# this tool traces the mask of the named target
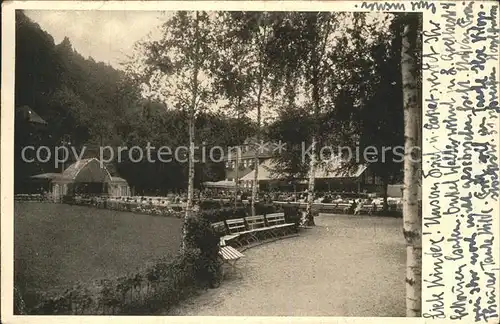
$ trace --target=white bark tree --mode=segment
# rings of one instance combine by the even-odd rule
[[[271,69],[268,63],[267,47],[272,38],[272,26],[274,14],[266,12],[225,12],[220,14],[218,19],[223,37],[227,37],[230,44],[226,44],[224,61],[232,66],[225,76],[234,79],[233,85],[226,83],[225,96],[231,101],[236,101],[239,112],[249,113],[255,111],[256,133],[255,140],[251,143],[255,151],[254,162],[254,177],[252,189],[251,212],[255,216],[255,206],[258,196],[258,174],[260,146],[262,138],[261,134],[263,102],[269,91],[269,80]]]
[[[169,17],[162,27],[162,37],[158,40],[150,40],[140,44],[139,49],[142,55],[134,63],[133,73],[148,81],[142,83],[143,94],[150,98],[163,101],[168,108],[181,110],[187,112],[188,120],[189,148],[188,153],[188,193],[183,230],[182,250],[186,248],[185,242],[187,220],[193,216],[195,152],[195,126],[197,113],[207,108],[211,101],[212,95],[211,79],[209,73],[212,58],[213,28],[213,21],[209,13],[196,11],[191,12],[185,11],[178,11]]]
[[[314,225],[313,206],[315,191],[315,185],[316,171],[319,163],[318,159],[317,144],[319,133],[319,120],[321,112],[325,109],[325,90],[329,81],[336,78],[333,74],[334,60],[334,51],[336,43],[334,32],[338,23],[338,17],[334,13],[299,13],[293,20],[296,25],[301,31],[301,38],[297,43],[297,56],[300,61],[300,65],[304,82],[304,86],[307,92],[308,103],[311,107],[312,121],[313,121],[310,151],[307,200],[306,211],[301,220],[301,225],[308,226]]]
[[[416,51],[418,18],[408,13],[405,17],[404,28],[402,36],[401,63],[405,133],[404,178],[403,201],[403,215],[404,225],[403,230],[407,245],[406,286],[406,317],[421,317],[421,286],[422,252],[422,220],[419,212],[418,197],[420,183],[421,167],[420,156],[415,153],[421,151],[413,149],[420,146],[421,106],[418,100],[418,80],[416,63],[417,63]]]

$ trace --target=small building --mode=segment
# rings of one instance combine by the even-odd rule
[[[48,173],[36,175],[30,178],[38,182],[45,182],[44,187],[48,188],[54,201],[61,201],[64,196],[87,195],[127,196],[130,196],[130,189],[127,182],[123,178],[117,177],[112,177],[106,167],[100,163],[98,159],[92,158],[79,160],[72,164],[61,173]]]
[[[387,196],[393,198],[402,198],[403,196],[403,194],[404,184],[394,184],[392,185],[388,185],[387,192]],[[418,200],[422,200],[422,189],[420,185],[418,188]]]
[[[343,170],[339,160],[329,161],[326,166],[318,166],[315,173],[315,181],[317,190],[322,191],[348,191],[359,192],[366,187],[368,166],[363,165],[359,165],[347,170]],[[265,160],[259,165],[258,172],[258,177],[259,187],[268,187],[266,188],[288,186],[288,182],[284,176],[280,175],[275,172],[278,168],[278,162],[271,158]],[[308,176],[304,178],[295,178],[294,186],[294,190],[303,190],[307,189]],[[255,175],[255,171],[251,171],[240,179],[245,187],[252,187]]]
[[[225,181],[239,182],[241,184],[245,187],[250,187],[250,182],[246,181],[242,183],[241,179],[254,170],[256,152],[260,164],[273,156],[272,148],[267,145],[262,145],[256,144],[254,138],[249,138],[241,145],[234,148],[224,156],[225,168]]]
[[[28,106],[24,105],[26,106],[17,107],[15,117],[17,122],[22,122],[33,125],[47,125],[47,122],[41,117],[32,109]]]

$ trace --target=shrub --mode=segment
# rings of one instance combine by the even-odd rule
[[[287,223],[293,223],[297,225],[295,226],[299,226],[301,218],[301,213],[300,209],[297,205],[293,205],[289,204],[284,206],[283,207],[285,219]]]
[[[263,215],[280,212],[282,211],[282,207],[280,205],[276,205],[271,203],[261,203],[257,202],[255,205],[255,209],[256,215]],[[248,207],[251,208],[251,206]]]
[[[229,219],[239,218],[247,216],[247,207],[227,207],[225,208],[216,209],[208,210],[202,210],[199,214],[200,217],[207,220],[211,223],[222,221]]]
[[[68,204],[73,204],[75,203],[75,199],[74,196],[68,195],[66,195],[62,197],[62,202]]]
[[[220,235],[213,229],[209,220],[199,216],[188,218],[185,225],[187,233],[186,240],[188,248],[200,249],[200,257],[195,261],[197,279],[204,283],[212,285],[219,276],[221,270],[218,256]]]
[[[199,205],[201,210],[207,210],[218,209],[224,206],[222,204],[220,201],[212,200],[204,200],[199,203]]]

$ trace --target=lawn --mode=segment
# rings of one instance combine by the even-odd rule
[[[181,234],[181,220],[173,217],[158,217],[124,212],[61,204],[39,203],[16,203],[14,209],[15,284],[24,292],[60,290],[77,282],[88,282],[95,279],[112,278],[136,271],[156,259],[175,255],[179,249]]]

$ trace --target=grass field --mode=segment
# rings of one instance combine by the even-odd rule
[[[59,290],[78,282],[86,282],[96,279],[112,278],[136,271],[156,259],[175,255],[180,245],[181,231],[181,220],[173,217],[159,217],[123,212],[60,204],[40,203],[15,203],[14,214],[15,283],[20,290],[26,292]]]

